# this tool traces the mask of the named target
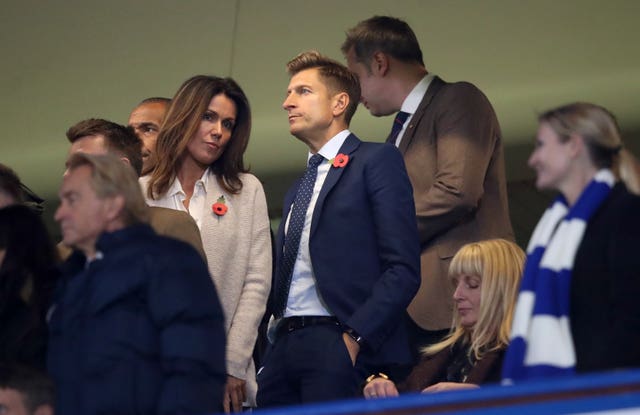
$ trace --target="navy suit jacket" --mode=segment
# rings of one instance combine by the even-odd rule
[[[310,233],[309,248],[312,265],[320,295],[330,310],[342,324],[353,329],[365,339],[365,345],[361,350],[358,360],[366,364],[384,364],[409,362],[410,358],[403,318],[406,308],[416,293],[420,283],[420,250],[411,185],[400,153],[393,145],[362,142],[352,133],[345,141],[339,152],[350,157],[345,167],[331,167],[321,190],[314,209]],[[299,180],[285,196],[283,218],[278,231],[276,246],[276,276],[281,265],[284,242],[284,227],[299,184]]]

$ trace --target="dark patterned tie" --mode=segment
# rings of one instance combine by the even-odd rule
[[[406,112],[400,111],[396,114],[391,131],[386,141],[387,143],[391,143],[395,145],[398,136],[403,127],[405,122],[410,114]]]
[[[278,282],[274,307],[274,315],[277,319],[283,316],[286,308],[294,265],[298,254],[301,236],[303,229],[308,207],[312,196],[317,173],[317,168],[324,159],[321,155],[315,154],[310,158],[308,167],[303,177],[298,189],[291,212],[284,245],[284,250],[278,276]]]

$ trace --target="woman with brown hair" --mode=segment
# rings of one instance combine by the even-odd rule
[[[250,104],[242,90],[233,79],[199,75],[185,81],[173,98],[159,134],[156,149],[158,163],[150,176],[144,176],[141,180],[148,204],[185,211],[191,214],[200,229],[210,273],[214,281],[224,310],[227,335],[227,360],[228,380],[224,400],[225,411],[240,411],[243,403],[255,407],[256,382],[252,354],[260,321],[264,313],[271,282],[271,250],[269,222],[265,195],[260,182],[244,168],[243,156],[248,144],[251,126]]]

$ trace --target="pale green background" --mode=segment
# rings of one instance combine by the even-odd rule
[[[0,162],[10,165],[35,192],[51,200],[47,212],[51,216],[68,146],[64,134],[68,127],[83,118],[100,117],[124,123],[132,107],[142,98],[159,95],[171,96],[183,80],[199,72],[233,77],[242,85],[252,104],[254,128],[246,158],[254,173],[264,181],[272,212],[278,211],[283,189],[289,185],[290,174],[303,168],[306,148],[289,135],[285,114],[280,107],[288,79],[283,65],[298,52],[312,48],[341,60],[340,46],[345,29],[374,14],[392,14],[408,20],[420,40],[428,69],[450,81],[465,80],[478,84],[494,104],[505,135],[509,179],[514,181],[531,175],[524,163],[536,128],[535,115],[541,110],[574,100],[594,101],[613,110],[624,130],[634,134],[640,130],[639,0],[596,1],[592,0],[392,1],[302,1],[216,0],[66,1],[4,0],[0,11],[0,51],[1,61],[0,94]],[[386,136],[392,119],[375,119],[360,107],[351,129],[364,139],[380,141]]]

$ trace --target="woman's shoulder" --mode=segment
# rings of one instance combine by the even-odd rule
[[[247,197],[256,197],[252,195],[259,194],[264,194],[263,186],[261,182],[257,177],[250,173],[240,173],[239,177],[242,183],[242,187],[241,191],[236,195],[240,198]]]
[[[640,205],[640,196],[629,191],[625,184],[619,181],[614,188],[613,193],[616,197],[618,199],[624,204],[632,207],[636,207]]]
[[[138,178],[139,183],[143,190],[146,190],[148,186],[151,177],[150,173],[149,175],[142,176]]]
[[[239,177],[243,184],[243,186],[249,186],[253,188],[257,187],[262,188],[262,184],[258,178],[256,176],[251,173],[241,173],[240,172]]]
[[[637,195],[630,192],[622,182],[618,182],[613,188],[605,204],[603,204],[601,215],[598,215],[613,221],[625,220],[640,221],[640,215],[636,215],[640,208],[640,196]]]

